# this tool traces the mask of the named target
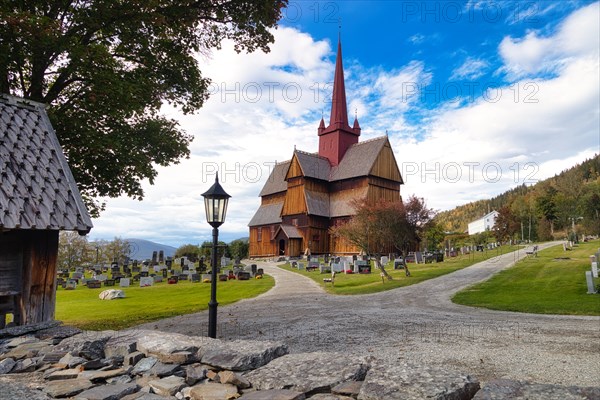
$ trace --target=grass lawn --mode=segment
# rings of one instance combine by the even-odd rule
[[[123,289],[127,298],[111,300],[100,300],[98,296],[100,292],[111,288],[91,289],[80,285],[74,290],[66,290],[60,287],[57,289],[56,319],[83,329],[90,330],[124,329],[139,324],[174,316],[196,312],[207,309],[210,296],[210,284],[204,283],[192,283],[188,281],[181,281],[177,284],[170,285],[165,282],[142,288],[133,286]],[[229,304],[245,298],[251,298],[265,292],[274,286],[274,279],[266,274],[263,279],[243,281],[230,280],[226,282],[218,282],[217,289],[217,300],[220,305]],[[116,285],[113,289],[122,289]]]
[[[518,247],[503,246],[493,250],[469,254],[451,258],[446,257],[442,263],[420,264],[409,263],[410,277],[406,277],[404,270],[393,270],[393,262],[388,263],[386,270],[394,280],[382,282],[379,270],[372,267],[372,274],[350,274],[338,273],[335,278],[335,284],[332,288],[331,283],[324,283],[322,278],[328,278],[331,274],[321,274],[317,271],[308,272],[304,270],[299,271],[291,267],[289,263],[283,264],[281,268],[301,274],[312,279],[320,285],[328,292],[334,294],[349,295],[375,293],[400,287],[407,286],[450,273],[496,256],[502,254],[516,250]]]
[[[457,303],[472,306],[484,307],[490,309],[545,314],[600,315],[600,294],[587,294],[587,286],[584,272],[590,270],[590,261],[589,256],[595,253],[600,246],[600,241],[596,240],[585,243],[581,243],[569,251],[565,252],[562,246],[555,246],[539,252],[537,258],[525,258],[514,266],[499,273],[486,281],[468,288],[456,294],[452,300]],[[567,256],[569,260],[557,260]]]

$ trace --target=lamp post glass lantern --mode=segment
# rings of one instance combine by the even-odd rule
[[[215,182],[209,190],[202,194],[204,198],[207,222],[213,227],[213,239],[211,263],[211,296],[208,304],[209,308],[209,317],[208,336],[212,338],[216,338],[217,324],[217,310],[218,304],[216,300],[216,294],[217,274],[218,270],[217,261],[218,227],[224,223],[226,214],[228,201],[231,196],[226,193],[219,183],[217,174],[215,177]]]

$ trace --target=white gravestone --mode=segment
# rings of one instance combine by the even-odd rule
[[[129,287],[130,285],[130,278],[121,278],[120,281],[120,287]]]
[[[596,292],[594,285],[592,273],[591,271],[586,271],[585,274],[586,274],[587,288],[588,289],[587,294],[595,294]]]
[[[152,277],[141,277],[140,280],[140,287],[144,287],[153,286],[154,282],[154,278]]]
[[[380,260],[381,264],[385,267],[389,260],[388,257],[384,256],[382,256]]]
[[[355,273],[359,273],[359,264],[357,264],[361,261],[357,260],[355,262],[354,260],[353,267],[353,272]]]
[[[141,267],[141,272],[149,272],[149,267],[144,265],[144,266]]]
[[[97,275],[95,279],[99,281],[103,282],[107,280],[107,276],[103,274],[99,274],[101,275]]]
[[[592,262],[591,264],[591,268],[592,274],[594,278],[598,278],[598,263],[596,262]]]

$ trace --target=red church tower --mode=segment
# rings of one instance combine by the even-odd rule
[[[341,38],[338,42],[334,81],[332,104],[329,126],[325,127],[323,118],[318,129],[319,143],[319,155],[328,159],[332,166],[337,166],[344,156],[349,147],[358,142],[361,130],[356,117],[352,129],[348,123],[348,118],[342,58]]]

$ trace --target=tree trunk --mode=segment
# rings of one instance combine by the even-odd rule
[[[381,265],[380,258],[376,257],[375,260],[375,265],[381,272],[386,278],[386,279],[390,281],[393,280],[393,277],[388,273],[387,272],[382,264]]]

